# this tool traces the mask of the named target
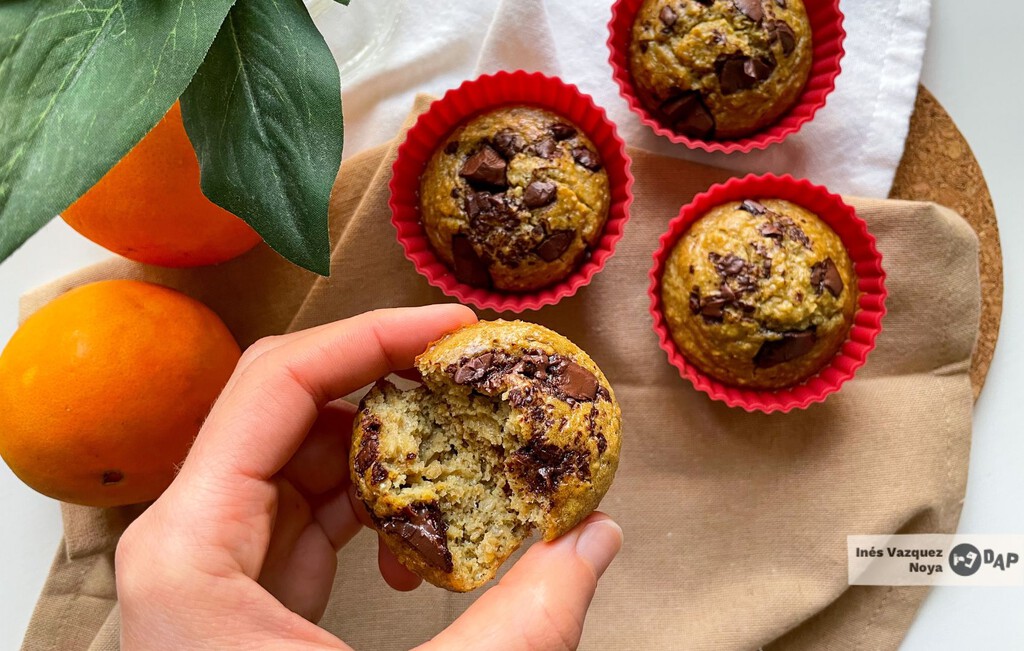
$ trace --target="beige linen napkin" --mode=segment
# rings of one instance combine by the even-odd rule
[[[658,237],[680,206],[728,172],[633,150],[636,200],[626,234],[606,268],[574,297],[522,317],[556,328],[587,350],[607,374],[621,402],[625,426],[618,478],[601,506],[624,527],[626,545],[601,582],[588,618],[581,649],[894,649],[900,644],[926,589],[847,586],[846,535],[903,532],[955,531],[964,494],[969,452],[972,399],[968,368],[977,329],[980,298],[977,241],[968,223],[949,210],[932,204],[851,199],[878,239],[888,273],[889,311],[876,349],[856,378],[825,403],[785,415],[748,414],[713,402],[680,378],[658,346],[647,308],[647,273]],[[404,258],[389,219],[387,186],[395,143],[366,152],[345,163],[332,205],[333,274],[325,280],[293,269],[264,248],[215,269],[163,271],[114,259],[39,289],[23,298],[25,315],[70,287],[108,276],[142,278],[174,286],[205,301],[223,316],[244,346],[264,334],[304,328],[381,307],[451,301],[426,283]],[[64,505],[65,536],[29,629],[24,649],[116,649],[119,620],[112,569],[113,546],[137,508],[106,511]],[[457,595],[426,585],[409,594],[388,589],[376,570],[376,538],[365,531],[342,551],[331,604],[321,624],[358,649],[406,649],[429,638],[456,617],[477,595]],[[429,98],[420,97],[410,119],[427,107]]]

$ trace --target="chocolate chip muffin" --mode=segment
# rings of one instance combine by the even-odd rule
[[[852,324],[858,300],[857,280],[852,263],[838,235],[814,214],[788,201],[765,199],[730,203],[714,208],[692,225],[670,252],[662,277],[662,308],[674,340],[685,357],[704,372],[729,385],[759,389],[776,389],[794,385],[819,372],[841,348]]]
[[[404,392],[382,380],[363,399],[355,422],[350,459],[353,482],[383,540],[405,566],[433,584],[454,591],[469,591],[492,579],[500,565],[537,529],[547,541],[562,535],[595,509],[611,483],[619,461],[621,412],[608,381],[588,355],[561,335],[531,323],[496,321],[467,326],[432,344],[416,361],[424,385]]]
[[[608,215],[610,200],[608,177],[596,147],[578,127],[561,117],[535,107],[513,106],[486,113],[457,128],[432,156],[421,178],[420,198],[422,222],[433,248],[461,283],[511,292],[532,291],[555,283],[570,275],[599,240]]]
[[[753,133],[774,122],[797,101],[809,76],[812,60],[812,32],[802,0],[646,0],[636,16],[629,53],[630,68],[639,98],[664,126],[686,136],[707,140],[737,138]]]

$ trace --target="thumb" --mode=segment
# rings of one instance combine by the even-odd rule
[[[535,544],[495,586],[489,590],[448,628],[422,647],[420,651],[470,648],[491,651],[552,651],[577,648],[587,611],[595,592],[598,581],[622,546],[622,530],[607,514],[595,513],[557,540]]]

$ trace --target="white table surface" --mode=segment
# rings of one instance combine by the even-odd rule
[[[989,377],[976,409],[970,474],[960,530],[969,533],[1024,533],[1024,447],[1018,402],[1024,397],[1017,375],[1024,366],[1024,283],[1024,199],[1019,193],[1024,172],[1024,91],[1018,58],[1011,46],[1019,42],[1019,26],[1024,23],[1024,6],[1015,0],[989,0],[984,13],[963,0],[933,0],[933,18],[922,82],[937,96],[966,136],[985,172],[998,215],[1004,255],[1005,291],[1001,335]],[[0,581],[0,650],[18,648],[61,535],[58,505],[21,484],[4,464],[0,464],[0,509],[7,524],[0,534],[0,557],[7,560]],[[907,651],[945,649],[1024,649],[1024,588],[947,588],[934,588],[914,623],[903,647]],[[61,220],[55,220],[0,266],[0,341],[6,342],[16,327],[18,296],[30,288],[107,257],[108,253],[75,234]]]

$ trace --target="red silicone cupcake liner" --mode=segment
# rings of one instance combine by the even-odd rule
[[[398,150],[390,184],[392,220],[406,256],[429,283],[448,295],[481,309],[520,312],[554,304],[588,284],[613,254],[616,244],[622,237],[633,198],[629,157],[614,125],[588,95],[559,79],[520,70],[481,76],[449,91],[418,118]],[[507,293],[474,287],[457,281],[452,271],[433,251],[420,220],[419,194],[420,176],[433,153],[456,127],[480,113],[505,106],[518,104],[537,106],[565,117],[582,129],[598,150],[609,178],[610,198],[609,215],[601,237],[589,258],[572,274],[557,284],[530,293]]]
[[[837,391],[865,362],[880,332],[887,294],[882,258],[864,221],[837,195],[829,193],[825,188],[787,175],[780,177],[768,174],[760,176],[750,175],[713,186],[682,208],[661,237],[649,275],[650,310],[660,345],[682,377],[715,400],[750,411],[787,412],[796,408],[803,409]],[[816,214],[839,235],[853,262],[860,292],[857,312],[847,340],[828,366],[799,385],[772,391],[746,389],[727,385],[708,375],[686,360],[673,339],[664,316],[661,295],[661,279],[666,261],[674,246],[692,224],[713,208],[728,202],[761,198],[774,198],[788,200]]]
[[[781,142],[811,120],[817,111],[825,105],[827,97],[835,87],[835,80],[841,69],[840,63],[844,53],[843,43],[846,35],[843,26],[843,15],[839,8],[839,0],[804,0],[813,36],[813,58],[808,80],[802,94],[793,107],[773,124],[748,137],[725,140],[704,140],[685,136],[666,127],[644,106],[637,96],[628,60],[633,22],[644,0],[617,0],[613,6],[608,41],[613,77],[620,89],[620,93],[644,124],[660,135],[691,148],[712,152],[747,152]]]

